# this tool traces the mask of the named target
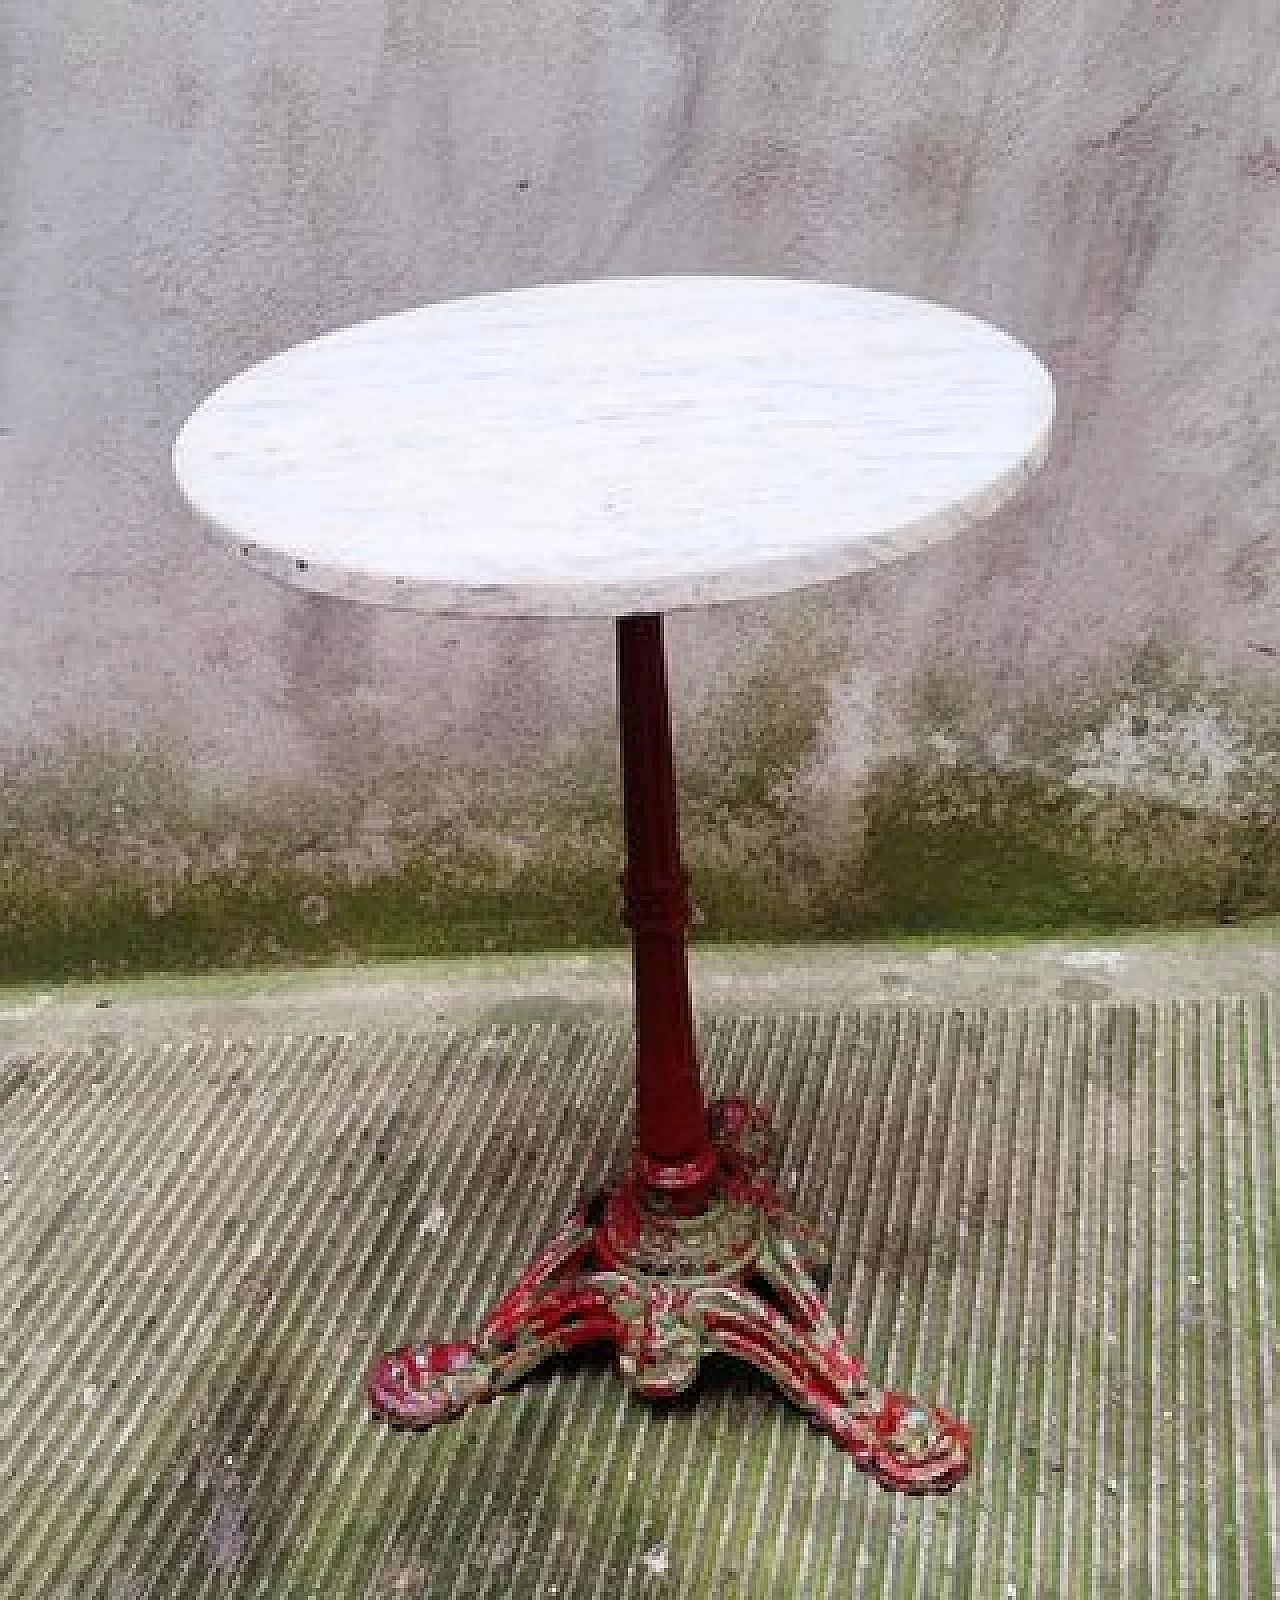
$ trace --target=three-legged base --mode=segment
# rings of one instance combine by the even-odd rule
[[[868,1385],[861,1361],[846,1348],[817,1288],[828,1264],[827,1249],[811,1225],[788,1210],[768,1174],[771,1140],[768,1113],[742,1099],[722,1099],[708,1107],[708,1130],[719,1160],[716,1190],[704,1212],[692,1218],[665,1217],[645,1207],[643,1187],[632,1172],[579,1208],[494,1309],[473,1340],[402,1346],[375,1361],[367,1382],[372,1416],[398,1426],[423,1427],[448,1420],[510,1388],[538,1364],[576,1345],[612,1341],[624,1379],[641,1395],[669,1398],[694,1384],[703,1355],[720,1352],[741,1359],[772,1378],[785,1395],[886,1487],[913,1493],[950,1489],[969,1469],[970,1429],[941,1410]]]

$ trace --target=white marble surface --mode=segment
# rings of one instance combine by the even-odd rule
[[[1009,336],[963,314],[904,297],[798,280],[695,276],[596,280],[459,299],[349,327],[298,346],[249,369],[219,389],[189,418],[174,447],[174,470],[189,501],[259,569],[298,586],[411,610],[497,616],[609,616],[757,598],[874,566],[955,534],[1003,504],[1046,455],[1054,404],[1053,382],[1039,360]]]

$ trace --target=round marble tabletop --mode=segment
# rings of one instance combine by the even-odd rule
[[[304,343],[247,370],[214,392],[189,418],[174,446],[174,470],[190,503],[257,568],[302,588],[410,610],[483,616],[613,616],[758,598],[868,569],[950,536],[994,512],[1044,459],[1054,410],[1053,382],[1040,362],[1013,338],[969,316],[906,297],[794,279],[681,276],[587,281],[467,297],[358,324]]]

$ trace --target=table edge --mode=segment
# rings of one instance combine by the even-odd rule
[[[292,590],[413,614],[497,620],[573,620],[610,619],[629,614],[693,610],[767,599],[875,570],[947,541],[988,518],[1011,501],[1048,459],[1055,409],[1052,387],[1050,407],[1038,440],[1018,462],[966,498],[886,532],[773,560],[724,569],[714,573],[622,582],[529,583],[483,586],[424,579],[397,579],[313,561],[226,528],[183,493],[183,498],[214,546],[231,551],[254,571]]]

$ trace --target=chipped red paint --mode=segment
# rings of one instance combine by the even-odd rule
[[[578,1209],[492,1311],[474,1340],[407,1344],[379,1358],[367,1377],[372,1416],[399,1426],[424,1427],[450,1419],[512,1386],[539,1363],[581,1343],[613,1342],[624,1379],[644,1396],[669,1397],[690,1388],[707,1353],[734,1355],[770,1376],[787,1397],[886,1487],[911,1492],[948,1490],[969,1471],[970,1429],[940,1409],[873,1387],[831,1320],[816,1280],[827,1268],[827,1248],[813,1227],[788,1209],[770,1174],[772,1131],[767,1111],[737,1097],[703,1106],[687,974],[688,895],[679,849],[661,618],[647,614],[618,620],[618,651],[627,865],[623,880],[626,920],[633,936],[636,1007],[636,1144],[629,1173]]]

